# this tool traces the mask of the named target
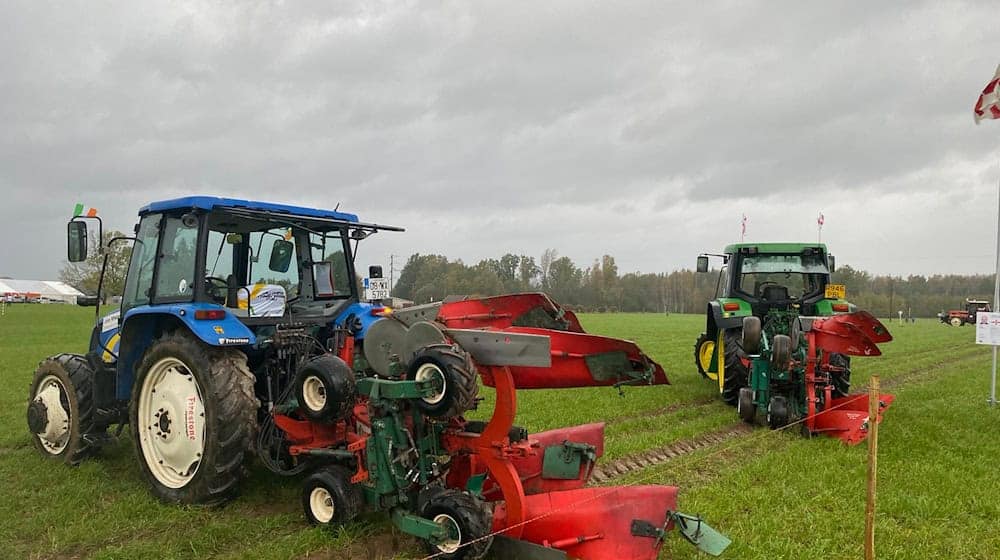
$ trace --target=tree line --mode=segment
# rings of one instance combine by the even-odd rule
[[[653,312],[702,313],[707,302],[715,297],[719,278],[719,270],[701,274],[687,268],[666,273],[619,273],[614,257],[606,254],[583,268],[550,248],[537,260],[531,256],[506,254],[499,258],[484,259],[472,265],[440,255],[413,254],[409,257],[393,289],[394,296],[422,303],[440,300],[449,295],[471,295],[484,296],[523,291],[545,291],[560,303],[581,311],[610,312]],[[966,297],[992,300],[993,275],[875,275],[843,264],[832,274],[832,282],[845,285],[849,301],[882,317],[895,317],[901,310],[905,316],[932,317],[942,310],[962,308]]]

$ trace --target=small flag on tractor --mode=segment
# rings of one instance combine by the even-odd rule
[[[817,223],[819,226],[823,226],[825,222],[825,218],[823,214],[821,213],[820,213],[817,219]]]
[[[746,229],[748,218],[746,214],[742,214],[741,231],[741,241],[744,241],[745,237]]]
[[[996,119],[1000,118],[1000,95],[998,95],[998,84],[1000,84],[1000,67],[999,65],[994,76],[984,89],[978,99],[974,107],[974,118],[977,126],[982,119]]]
[[[77,203],[74,210],[73,217],[78,217],[84,214],[85,205]],[[86,217],[96,217],[98,212],[96,208],[91,207],[86,210]]]

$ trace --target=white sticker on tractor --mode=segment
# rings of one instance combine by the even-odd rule
[[[102,332],[106,332],[114,329],[118,327],[120,311],[116,311],[104,317],[102,321]]]
[[[197,401],[197,397],[194,395],[189,395],[186,399],[185,421],[186,427],[186,434],[189,440],[196,441],[195,416],[195,409]]]

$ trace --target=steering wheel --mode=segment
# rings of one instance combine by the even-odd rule
[[[757,285],[755,297],[762,298],[764,291],[764,287],[768,285],[779,285],[778,282],[772,281],[764,281]]]
[[[205,278],[207,285],[206,290],[211,298],[216,302],[222,304],[226,303],[228,292],[228,282],[223,278],[211,276],[206,276]],[[223,290],[221,296],[218,291],[220,288]]]

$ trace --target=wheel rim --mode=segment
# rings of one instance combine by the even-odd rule
[[[204,451],[205,431],[205,412],[200,388],[191,371],[182,361],[169,356],[156,362],[145,377],[139,395],[137,424],[140,446],[146,463],[154,477],[163,485],[174,489],[183,487],[195,476]]]
[[[715,345],[713,341],[710,340],[703,342],[699,349],[699,362],[702,368],[706,372],[708,372],[711,362],[712,354],[714,353]]]
[[[316,376],[308,376],[303,382],[303,398],[305,406],[311,411],[318,412],[322,410],[326,404],[327,400],[327,396],[325,387],[321,379]]]
[[[326,524],[332,521],[335,511],[335,506],[332,494],[325,487],[316,487],[311,491],[309,500],[310,508],[313,516],[317,522]]]
[[[33,400],[44,405],[46,409],[46,426],[44,431],[36,434],[45,451],[56,456],[63,452],[69,443],[71,432],[68,393],[62,381],[54,375],[47,375],[38,385]]]
[[[421,364],[413,379],[418,382],[430,382],[436,379],[440,380],[440,388],[433,394],[422,397],[423,401],[431,405],[436,404],[442,401],[444,397],[446,389],[446,379],[441,369],[436,365],[432,363]]]
[[[447,514],[442,513],[434,517],[433,521],[437,524],[447,529],[450,537],[435,544],[439,551],[446,554],[450,554],[455,552],[460,548],[462,536],[460,527],[454,518]]]

